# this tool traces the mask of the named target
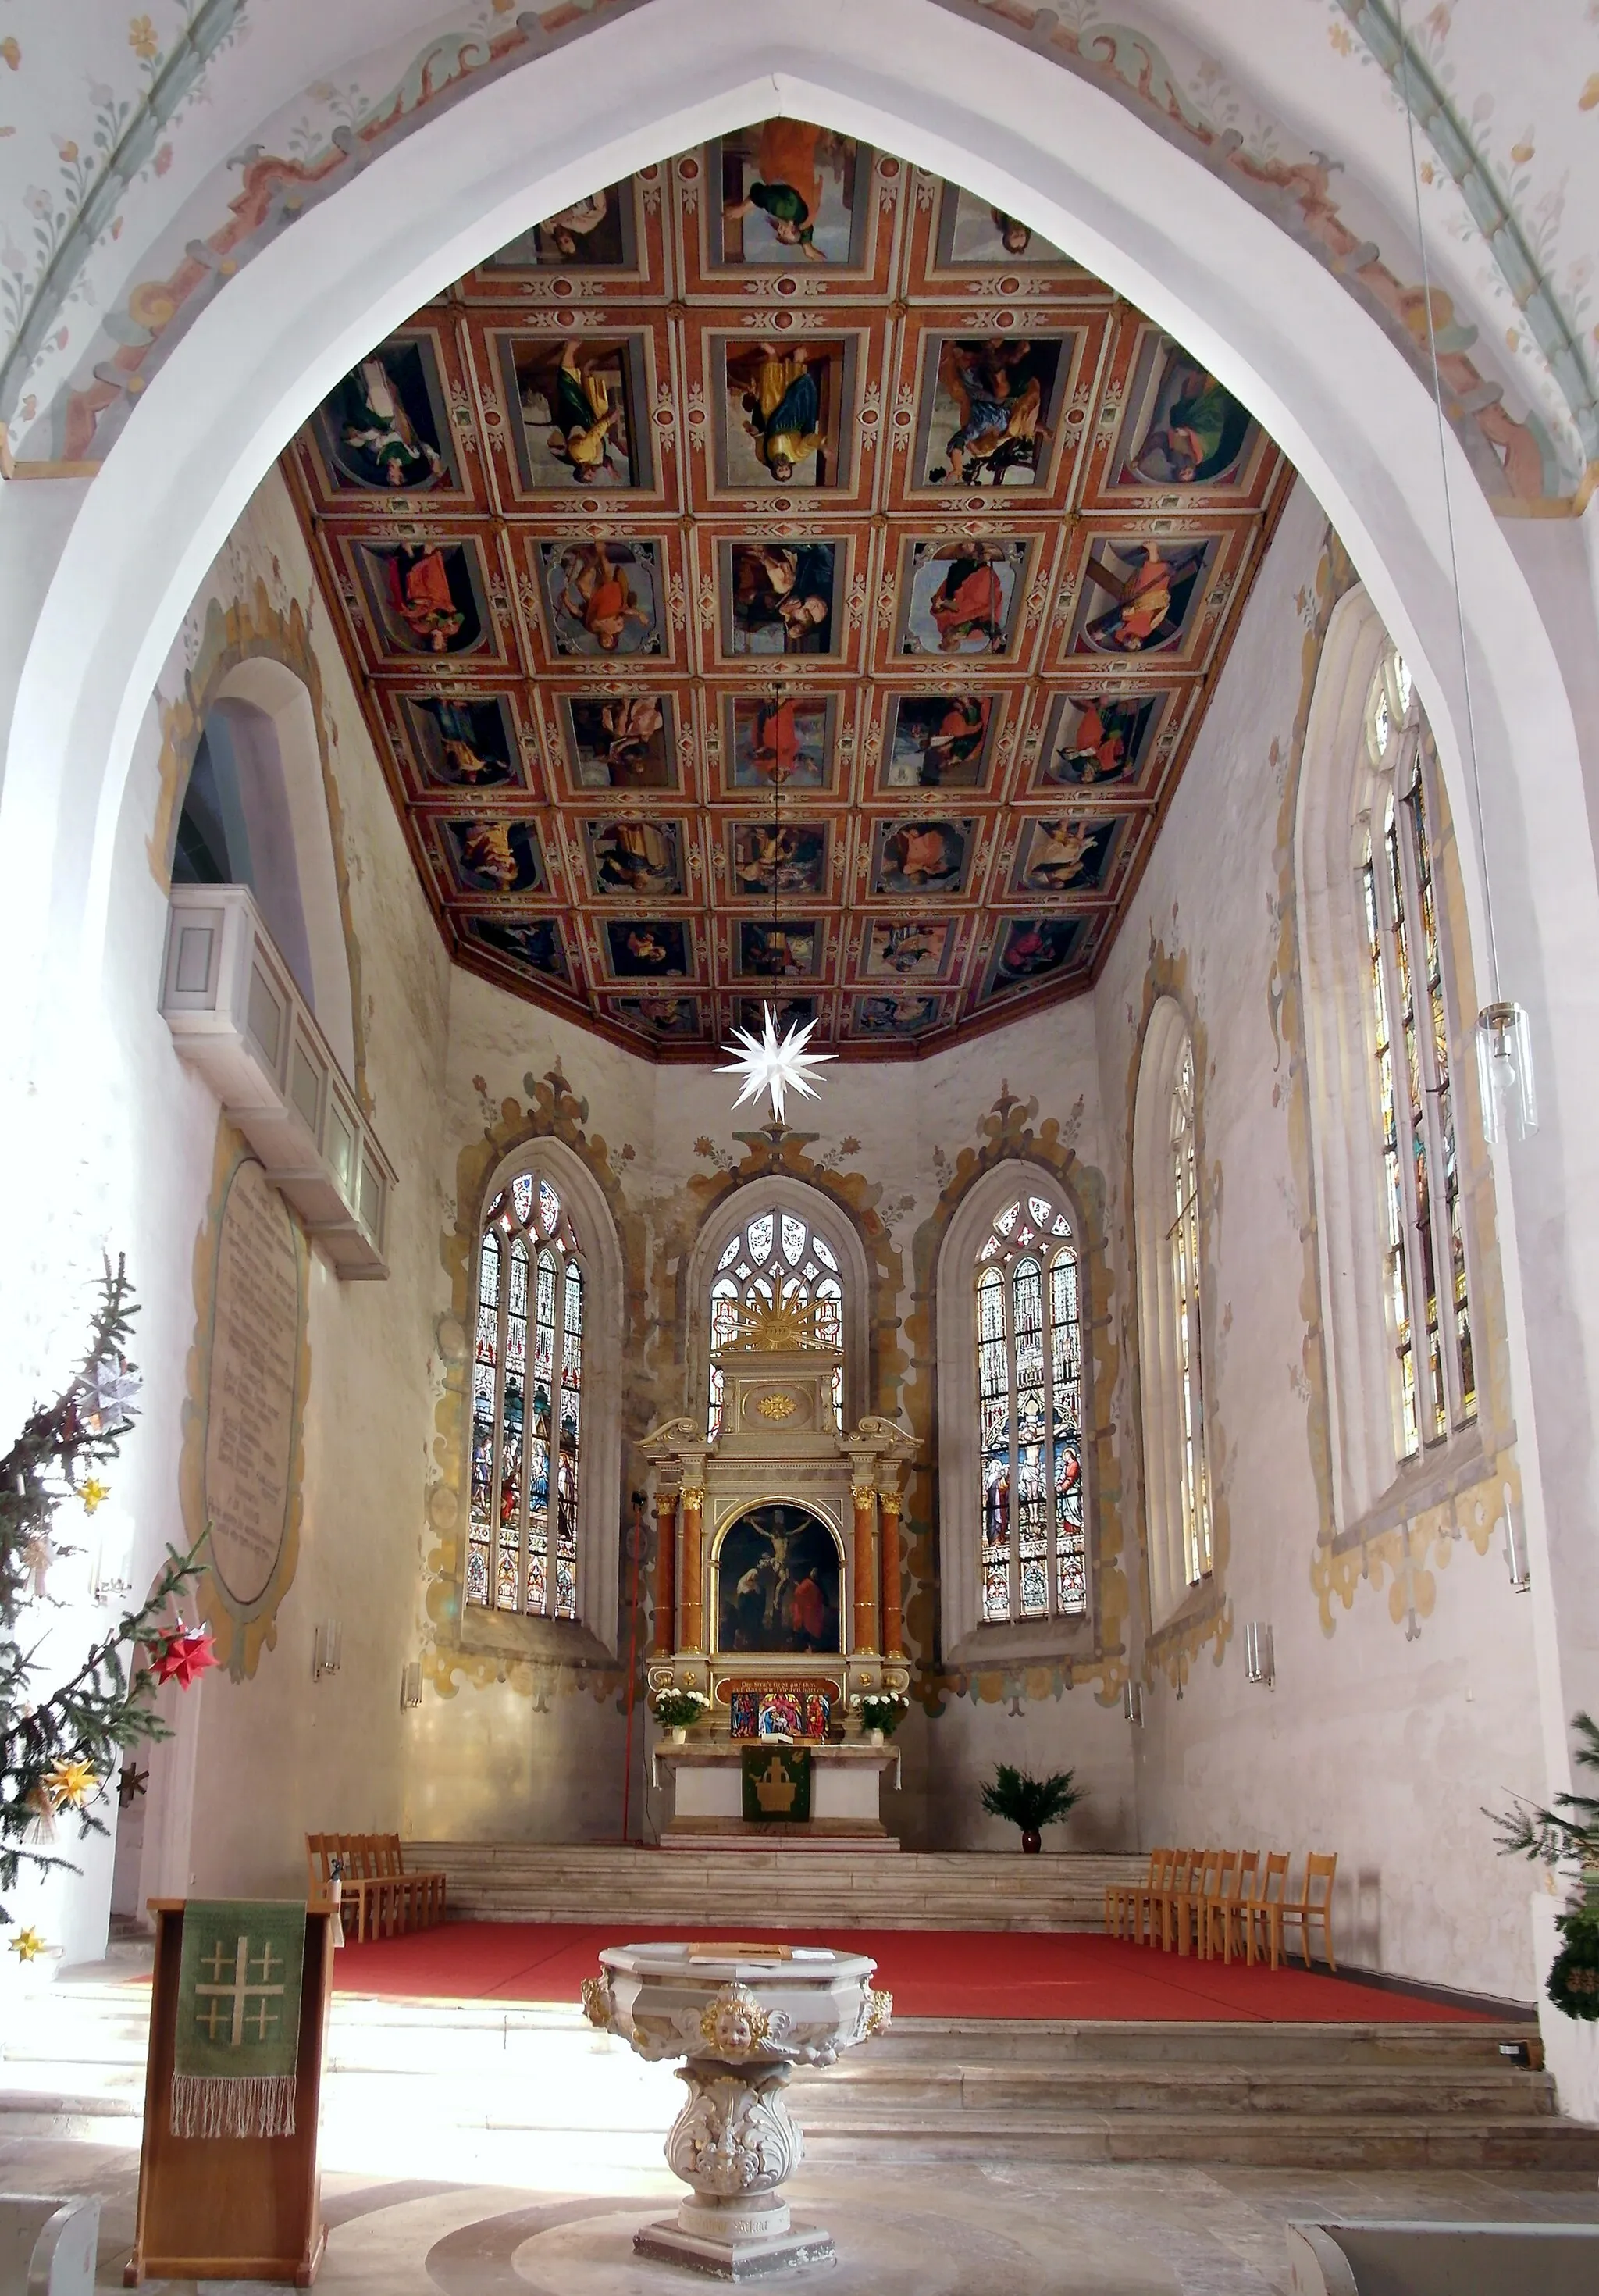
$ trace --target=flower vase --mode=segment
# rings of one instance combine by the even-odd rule
[[[671,1726],[668,1734],[670,1743],[680,1746],[686,1742],[686,1726]]]
[[[884,1742],[884,1734],[882,1728],[875,1727],[869,1730],[867,1734],[868,1743],[875,1747],[881,1747]]]
[[[1023,1829],[1021,1835],[1021,1849],[1025,1854],[1040,1854],[1042,1846],[1040,1833],[1037,1830]]]

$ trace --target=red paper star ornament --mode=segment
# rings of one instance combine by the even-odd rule
[[[212,1634],[206,1630],[181,1628],[164,1637],[157,1649],[152,1665],[155,1676],[161,1683],[176,1680],[185,1690],[203,1671],[218,1664],[214,1652]]]

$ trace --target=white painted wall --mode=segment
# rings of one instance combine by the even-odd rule
[[[1530,1603],[1513,1593],[1496,1539],[1484,1558],[1463,1539],[1436,1577],[1436,1605],[1413,1635],[1390,1614],[1390,1582],[1359,1586],[1350,1611],[1333,1601],[1334,1632],[1324,1632],[1309,1574],[1319,1526],[1304,1385],[1301,1223],[1309,1216],[1291,1156],[1288,1066],[1295,1049],[1274,1040],[1267,992],[1277,949],[1280,806],[1304,691],[1305,618],[1326,529],[1321,512],[1302,488],[1286,511],[1142,886],[1096,991],[1106,1128],[1113,1138],[1118,1254],[1128,1251],[1126,1099],[1152,937],[1187,959],[1192,1011],[1210,1046],[1201,1093],[1208,1321],[1206,1365],[1212,1488],[1231,1520],[1231,1553],[1223,1578],[1235,1624],[1220,1660],[1196,1656],[1180,1695],[1158,1673],[1137,1740],[1138,1810],[1143,1840],[1337,1851],[1340,1860],[1337,1944],[1341,1959],[1472,1990],[1530,1999],[1534,1989],[1525,1867],[1496,1857],[1481,1806],[1538,1789],[1537,1673]],[[1244,1681],[1242,1625],[1252,1619],[1274,1627],[1277,1681],[1270,1691]]]

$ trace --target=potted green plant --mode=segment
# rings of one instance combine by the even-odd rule
[[[1064,1818],[1083,1796],[1074,1786],[1071,1770],[1038,1778],[1011,1765],[999,1764],[992,1781],[980,1790],[984,1810],[1021,1828],[1022,1852],[1037,1855],[1041,1849],[1041,1833],[1043,1826]]]
[[[709,1704],[709,1696],[696,1688],[674,1686],[656,1692],[652,1701],[653,1710],[674,1744],[684,1744],[687,1728],[699,1721]]]
[[[872,1743],[881,1743],[892,1735],[908,1710],[909,1699],[903,1692],[880,1691],[857,1693],[850,1699],[850,1708],[857,1713],[861,1728]]]
[[[1599,2021],[1599,1797],[1563,1792],[1556,1794],[1553,1809],[1515,1800],[1509,1813],[1486,1812],[1500,1827],[1496,1843],[1501,1854],[1522,1855],[1554,1870],[1563,1866],[1573,1893],[1555,1923],[1563,1945],[1550,1969],[1545,1988],[1548,1999],[1566,2015],[1586,2021]],[[1599,1773],[1599,1726],[1588,1713],[1578,1712],[1571,1724],[1578,1742],[1574,1759],[1579,1767]]]

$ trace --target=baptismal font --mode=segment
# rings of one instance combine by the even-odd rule
[[[795,2066],[829,2067],[841,2051],[887,2029],[892,2000],[869,1985],[876,1964],[866,1956],[768,1943],[646,1943],[603,1950],[601,1975],[584,1980],[582,2003],[591,2022],[626,2039],[648,2062],[679,2057],[687,2095],[665,2144],[668,2164],[691,2189],[674,2219],[650,2225],[634,2237],[638,2253],[685,2264],[712,2276],[738,2280],[833,2260],[833,2242],[822,2226],[794,2222],[782,2188],[803,2158],[802,2136],[786,2110],[784,2091]]]

